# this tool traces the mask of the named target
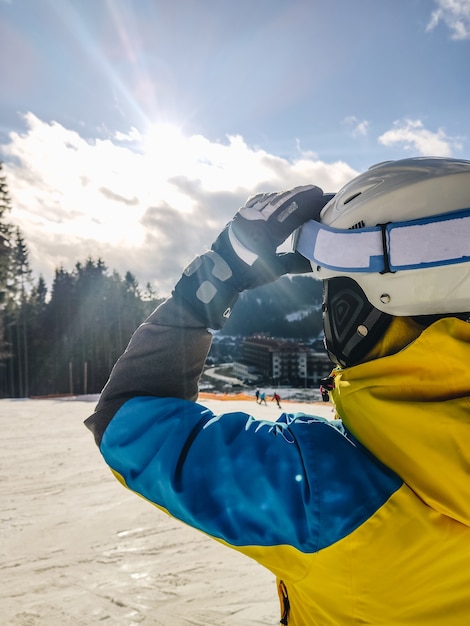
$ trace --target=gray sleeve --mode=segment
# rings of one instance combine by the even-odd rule
[[[136,396],[174,397],[194,401],[198,398],[198,384],[211,343],[211,335],[204,325],[195,318],[177,296],[172,296],[158,307],[134,333],[125,351],[117,361],[102,392],[94,413],[85,423],[95,433],[95,437],[99,439],[113,415],[123,403]]]

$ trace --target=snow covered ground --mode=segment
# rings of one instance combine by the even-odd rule
[[[275,625],[279,623],[277,594],[273,576],[257,564],[163,514],[121,486],[106,467],[83,420],[93,411],[96,396],[68,399],[26,400],[0,400],[0,420],[2,436],[2,452],[0,456],[0,494],[2,505],[0,520],[0,568],[2,575],[0,594],[0,623],[10,626],[133,626],[210,626]],[[254,401],[227,400],[201,400],[215,412],[244,410],[264,419],[276,419],[280,412],[273,401],[262,407]],[[289,412],[300,411],[332,418],[331,405],[288,402],[282,407]]]

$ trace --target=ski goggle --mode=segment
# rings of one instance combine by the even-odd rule
[[[294,249],[316,265],[335,271],[347,273],[384,273],[470,262],[470,208],[450,213],[424,218],[378,225],[374,227],[344,230],[330,227],[313,220],[306,222],[295,234]]]

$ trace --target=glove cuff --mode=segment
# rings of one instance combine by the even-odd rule
[[[222,328],[229,317],[233,307],[239,297],[239,293],[232,284],[233,274],[231,269],[224,259],[218,254],[212,250],[195,258],[185,269],[173,292],[184,300],[191,312],[208,328],[217,330]]]

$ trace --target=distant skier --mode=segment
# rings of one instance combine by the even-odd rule
[[[273,394],[272,401],[276,401],[277,405],[279,409],[282,409],[280,402],[281,399],[279,394],[276,392]]]
[[[86,421],[116,478],[157,507],[264,565],[277,577],[282,624],[291,626],[380,624],[390,626],[462,626],[470,623],[470,161],[441,158],[419,158],[379,164],[350,182],[332,198],[313,186],[252,197],[220,234],[210,249],[187,266],[173,293],[135,332],[127,349],[115,365],[93,415]],[[211,342],[210,329],[221,329],[241,291],[263,285],[286,273],[310,271],[324,283],[323,322],[327,352],[337,367],[323,389],[335,404],[339,419],[331,422],[311,414],[283,414],[277,422],[259,421],[241,411],[217,416],[197,401],[199,380]],[[303,224],[295,253],[277,254],[278,246]]]

